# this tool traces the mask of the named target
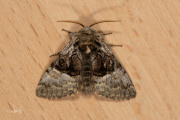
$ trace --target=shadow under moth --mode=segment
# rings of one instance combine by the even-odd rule
[[[102,21],[94,23],[89,26],[85,26],[81,23],[76,21],[57,21],[60,22],[69,22],[78,24],[84,27],[80,31],[76,32],[72,32],[62,29],[69,34],[70,41],[63,50],[51,56],[58,56],[52,63],[45,72],[37,86],[36,92],[36,96],[51,99],[57,99],[75,94],[79,91],[86,94],[96,93],[103,96],[107,98],[118,100],[123,100],[133,98],[136,96],[136,91],[132,82],[129,76],[123,67],[114,56],[108,47],[109,46],[116,46],[114,45],[109,45],[105,43],[104,38],[105,35],[112,34],[110,33],[100,33],[90,27],[96,24],[106,22],[118,22],[116,21]]]

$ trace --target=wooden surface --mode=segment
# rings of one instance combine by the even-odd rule
[[[3,120],[180,120],[180,41],[180,1],[178,0],[99,0],[10,0],[1,0],[0,3],[0,89],[0,119]],[[124,66],[131,77],[137,91],[137,98],[127,101],[112,101],[95,95],[89,96],[80,95],[64,98],[60,100],[49,100],[36,97],[35,92],[38,83],[45,70],[55,58],[49,58],[50,55],[59,51],[70,41],[66,32],[61,32],[62,28],[72,31],[78,31],[81,27],[77,25],[69,23],[57,23],[56,20],[76,20],[88,25],[93,22],[101,20],[119,20],[120,19],[123,21],[119,23],[104,23],[94,26],[94,29],[106,32],[113,32],[113,34],[106,37],[106,42],[114,44],[122,44],[124,47],[115,47],[111,49],[117,58]]]

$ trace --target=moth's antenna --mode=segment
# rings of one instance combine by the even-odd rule
[[[56,22],[66,22],[78,24],[82,26],[83,27],[85,26],[81,23],[77,21],[67,20],[62,21],[64,20],[60,21],[62,20]]]
[[[105,21],[101,21],[93,23],[88,27],[91,27],[97,24],[107,22],[121,22],[121,20],[103,20]]]

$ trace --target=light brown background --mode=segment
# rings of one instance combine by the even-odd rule
[[[180,41],[180,0],[1,0],[0,3],[0,89],[0,119],[3,120],[180,120]],[[93,22],[101,20],[119,20],[120,19],[123,21],[119,23],[105,23],[94,26],[93,28],[106,32],[113,32],[113,34],[106,37],[106,42],[114,44],[122,44],[124,47],[115,47],[111,49],[117,58],[123,65],[131,77],[137,91],[137,98],[127,101],[112,101],[95,95],[89,96],[78,95],[74,97],[70,97],[64,98],[58,101],[43,99],[36,97],[35,92],[38,83],[45,70],[55,58],[49,58],[50,55],[59,51],[69,42],[67,33],[61,31],[62,28],[72,31],[77,31],[82,27],[69,23],[57,23],[56,20],[76,20],[88,25]]]

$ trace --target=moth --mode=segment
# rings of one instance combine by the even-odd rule
[[[111,33],[107,33],[98,32],[90,27],[94,26],[96,24],[106,22],[118,22],[116,21],[102,21],[94,23],[89,26],[85,26],[81,23],[77,21],[57,21],[60,22],[69,22],[81,25],[83,27],[80,31],[76,32],[72,32],[62,29],[69,34],[70,41],[63,50],[51,56],[58,56],[52,63],[48,68],[40,80],[37,87],[36,92],[36,96],[51,99],[57,99],[75,94],[79,91],[86,94],[96,93],[103,96],[107,98],[118,100],[123,100],[137,97],[136,96],[136,91],[134,86],[128,74],[122,65],[118,61],[108,47],[109,45],[105,43],[104,36]]]

